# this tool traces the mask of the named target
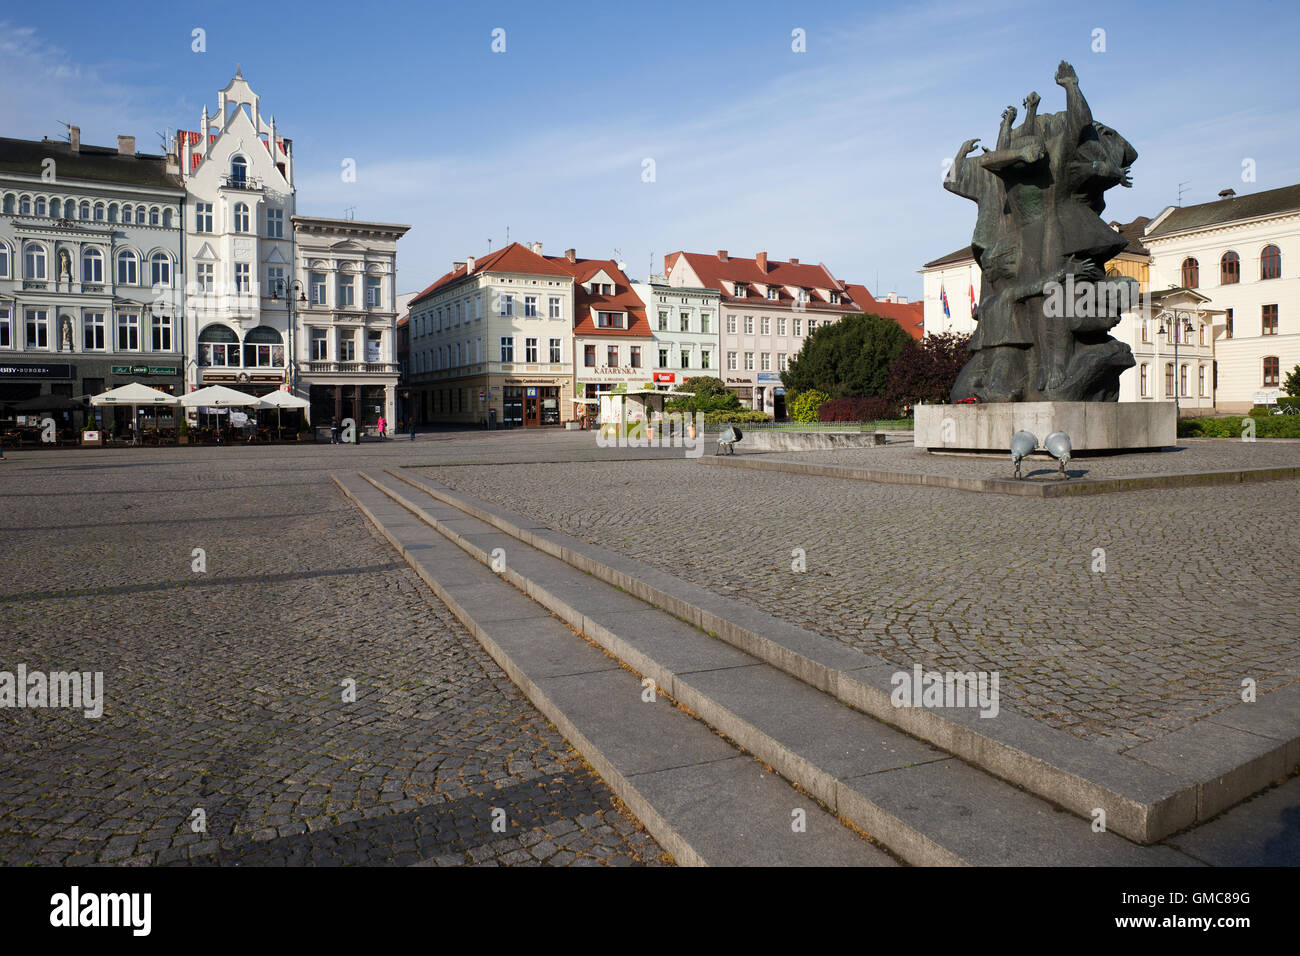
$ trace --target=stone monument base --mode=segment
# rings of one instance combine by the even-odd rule
[[[1167,447],[1176,444],[1175,403],[1153,402],[1041,402],[923,405],[915,406],[914,446],[931,450],[1009,452],[1012,435],[1021,429],[1038,437],[1040,446],[1049,433],[1059,430],[1069,435],[1073,452],[1137,451]]]

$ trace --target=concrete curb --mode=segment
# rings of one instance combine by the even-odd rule
[[[610,552],[426,482],[386,469],[389,475],[529,545],[665,611],[887,725],[907,733],[1090,820],[1096,807],[1106,810],[1107,829],[1147,845],[1212,816],[1292,771],[1300,762],[1300,709],[1281,690],[1253,704],[1239,704],[1222,713],[1224,727],[1201,721],[1185,730],[1186,737],[1171,743],[1200,751],[1197,760],[1155,748],[1141,753],[1115,754],[1003,707],[998,719],[986,720],[966,711],[894,707],[891,700],[893,667],[749,607],[714,594],[621,555]],[[1223,733],[1229,722],[1250,721],[1233,740],[1234,757],[1224,759],[1221,748],[1204,745]]]
[[[995,493],[1042,499],[1113,493],[1158,488],[1174,488],[1280,480],[1300,478],[1300,466],[1280,466],[1251,469],[1234,469],[1195,473],[1044,481],[986,478],[970,478],[857,468],[849,466],[763,460],[745,456],[701,456],[698,461],[705,465],[905,485],[945,488],[978,493]]]

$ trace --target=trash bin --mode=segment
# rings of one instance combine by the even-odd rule
[[[488,430],[494,430],[497,428],[497,413],[495,408],[490,408],[488,412]]]

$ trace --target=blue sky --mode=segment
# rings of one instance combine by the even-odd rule
[[[1052,79],[1059,59],[1072,61],[1097,119],[1120,130],[1138,149],[1133,189],[1111,191],[1107,219],[1152,215],[1171,203],[1209,201],[1225,186],[1246,193],[1300,182],[1300,72],[1294,52],[1300,6],[1292,2],[1094,3],[1084,13],[1054,2],[696,2],[360,3],[331,0],[305,5],[46,3],[0,13],[0,136],[61,137],[63,119],[81,126],[83,142],[112,145],[118,133],[134,134],[141,150],[156,150],[159,129],[196,128],[203,103],[211,110],[237,63],[282,132],[295,140],[300,212],[411,223],[399,247],[399,290],[417,290],[458,260],[516,238],[595,257],[621,255],[638,279],[678,248],[823,261],[841,278],[917,298],[920,264],[968,243],[976,209],[941,189],[942,162],[968,136],[992,145],[1002,109],[1037,89],[1044,111],[1063,109],[1063,95]],[[206,29],[206,53],[191,51],[194,28]],[[505,53],[491,51],[493,29],[505,29]],[[806,31],[806,53],[790,49],[795,28]],[[342,182],[343,160],[356,160],[356,182]],[[655,182],[641,181],[646,158],[654,159]],[[1243,161],[1253,160],[1255,182],[1242,182]],[[1105,52],[1092,50],[1098,29],[1105,31]]]

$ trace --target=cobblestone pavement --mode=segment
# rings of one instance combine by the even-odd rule
[[[413,445],[9,452],[0,483],[0,669],[103,671],[105,706],[99,720],[68,710],[0,709],[0,864],[350,864],[619,865],[666,862],[658,846],[615,800],[606,786],[327,479],[330,471],[426,458],[445,443],[423,436]],[[343,681],[356,680],[356,703],[343,703]],[[205,551],[206,573],[193,572],[195,548]],[[193,832],[194,810],[205,812],[206,832]]]
[[[1072,477],[1108,478],[1161,474],[1179,474],[1249,468],[1300,466],[1300,440],[1263,440],[1252,442],[1223,439],[1186,440],[1176,449],[1152,453],[1081,457],[1072,459],[1067,469]],[[1013,475],[1009,454],[933,454],[913,446],[909,439],[888,446],[762,453],[764,459],[840,465],[885,471],[979,478],[1008,478]],[[1036,456],[1027,460],[1023,469],[1026,477],[1056,475],[1059,467],[1053,458]]]
[[[1000,671],[1003,704],[1115,751],[1155,739],[1237,701],[1243,677],[1255,678],[1261,694],[1300,678],[1300,592],[1277,556],[1300,537],[1300,480],[1041,500],[775,473],[706,468],[684,459],[626,462],[589,453],[595,439],[570,436],[551,442],[550,455],[570,461],[527,468],[443,466],[420,469],[427,476],[545,522],[564,532],[630,556],[895,664]],[[1300,446],[1206,442],[1170,455],[1198,457],[1219,467],[1296,456]],[[518,446],[479,452],[515,460],[542,456],[543,443],[521,435]],[[817,453],[828,460],[911,454],[907,448]],[[961,469],[982,465],[977,459],[944,457],[934,467]],[[791,572],[794,548],[806,549],[807,573]]]

